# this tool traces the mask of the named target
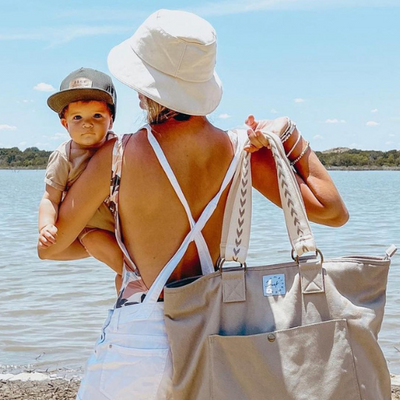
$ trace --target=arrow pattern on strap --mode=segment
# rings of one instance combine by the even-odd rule
[[[240,184],[240,192],[241,196],[239,200],[240,207],[239,208],[239,216],[237,221],[237,225],[235,242],[235,246],[233,250],[234,255],[233,260],[238,262],[238,256],[241,250],[240,246],[242,242],[243,226],[244,222],[246,207],[247,198],[246,197],[248,191],[252,188],[248,188],[250,168],[249,169],[250,161],[250,153],[246,153],[242,165],[242,170]]]
[[[301,227],[300,220],[298,217],[297,211],[294,207],[294,202],[291,197],[288,183],[286,181],[282,163],[278,150],[275,144],[272,140],[269,140],[271,150],[273,154],[277,170],[278,183],[285,198],[287,207],[290,211],[290,214],[292,218],[292,222],[296,230],[298,236],[304,235],[304,233]],[[304,253],[308,252],[309,250],[306,245],[303,244],[302,248]]]

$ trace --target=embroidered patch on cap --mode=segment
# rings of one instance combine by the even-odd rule
[[[285,275],[283,274],[273,274],[275,275],[271,275],[263,276],[263,293],[266,297],[270,296],[285,295],[286,291],[285,279]]]
[[[81,77],[83,78],[77,78],[73,80],[69,83],[69,89],[74,88],[88,88],[92,87],[93,83],[91,79],[85,78]]]

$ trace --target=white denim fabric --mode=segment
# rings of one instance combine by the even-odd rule
[[[164,305],[161,301],[154,304],[138,304],[111,310],[104,326],[101,337],[87,363],[84,378],[77,396],[77,400],[164,400],[171,399],[171,382],[172,370],[171,357],[164,322]]]

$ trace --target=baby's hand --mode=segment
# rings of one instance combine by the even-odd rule
[[[57,232],[57,228],[54,224],[50,224],[45,226],[40,230],[39,235],[39,245],[43,247],[49,247],[54,244],[56,243]]]

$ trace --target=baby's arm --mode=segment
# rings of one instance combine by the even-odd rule
[[[39,208],[39,245],[44,247],[48,247],[52,245],[56,242],[57,230],[55,223],[57,219],[59,206],[62,196],[62,191],[59,190],[47,184],[46,185],[45,192],[40,203]]]

